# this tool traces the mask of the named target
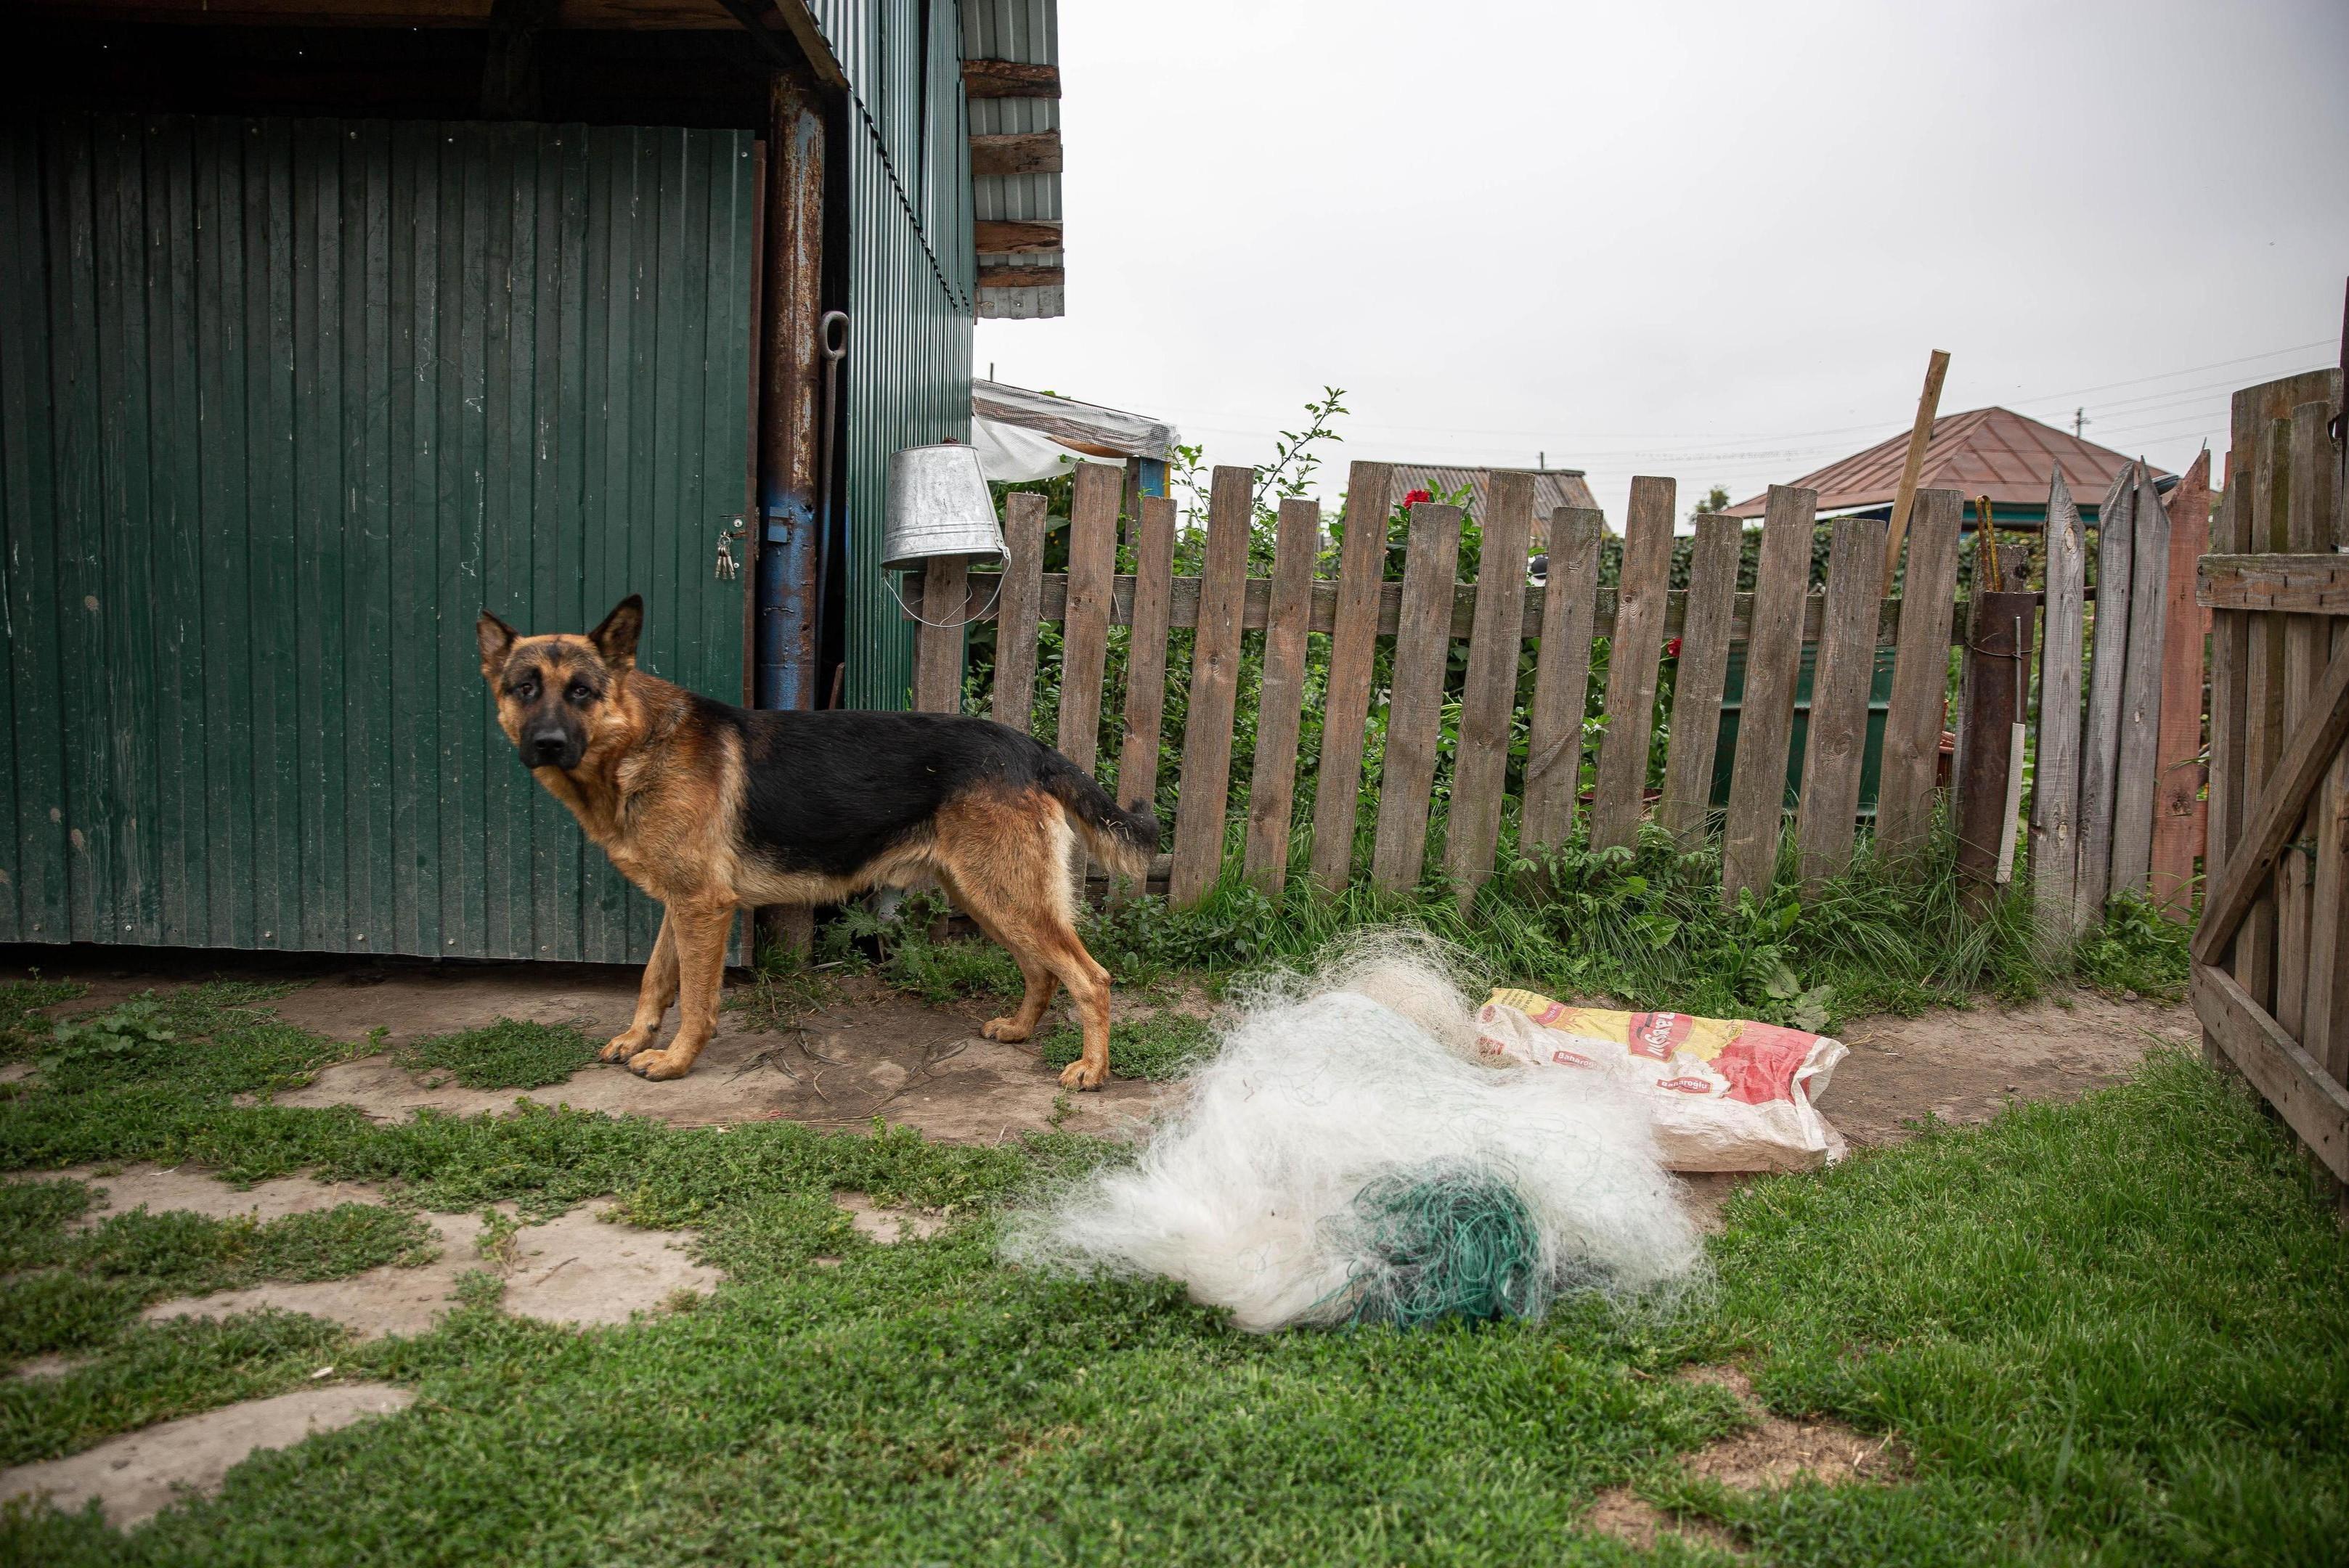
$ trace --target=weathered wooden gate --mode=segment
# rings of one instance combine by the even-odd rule
[[[647,666],[707,692],[741,691],[744,584],[713,573],[716,533],[746,502],[756,190],[754,138],[737,131],[117,117],[0,127],[0,521],[8,655],[0,691],[0,938],[619,961],[648,953],[659,912],[626,886],[508,753],[483,698],[470,625],[484,603],[526,629],[583,629],[629,591],[648,598]]]
[[[2193,946],[2193,995],[2209,1051],[2238,1067],[2335,1176],[2349,1183],[2349,559],[2339,431],[2343,384],[2339,372],[2318,372],[2249,388],[2235,397],[2224,508],[2199,572],[2198,602],[2212,609],[2210,739],[2206,900]]]

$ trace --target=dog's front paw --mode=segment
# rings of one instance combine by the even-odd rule
[[[1108,1078],[1107,1064],[1095,1065],[1081,1057],[1062,1070],[1059,1080],[1063,1088],[1083,1091],[1098,1090]]]
[[[648,1048],[654,1035],[649,1031],[640,1031],[632,1027],[613,1038],[598,1053],[598,1060],[606,1063],[624,1063]]]
[[[1024,1042],[1030,1037],[1033,1029],[1020,1026],[1014,1017],[1003,1016],[989,1020],[982,1026],[981,1035],[988,1039],[1009,1043]]]
[[[640,1051],[627,1061],[629,1070],[647,1079],[656,1081],[674,1079],[686,1076],[691,1069],[695,1053],[682,1053],[673,1049],[662,1051]]]

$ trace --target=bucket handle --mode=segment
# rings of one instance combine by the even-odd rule
[[[958,622],[931,621],[912,611],[905,603],[895,581],[894,572],[884,572],[885,586],[904,614],[923,625],[937,629],[957,629],[983,622],[989,618],[999,604],[1005,573],[999,573],[994,591],[986,605],[975,614]]]

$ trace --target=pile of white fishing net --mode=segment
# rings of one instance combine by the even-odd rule
[[[1180,1279],[1198,1302],[1227,1308],[1243,1330],[1377,1321],[1413,1325],[1444,1317],[1538,1316],[1560,1293],[1591,1290],[1619,1301],[1651,1297],[1688,1284],[1702,1266],[1701,1239],[1657,1153],[1647,1105],[1591,1076],[1495,1064],[1478,1050],[1475,1011],[1444,949],[1422,939],[1390,934],[1356,943],[1313,975],[1262,985],[1241,999],[1222,1031],[1222,1045],[1132,1163],[1111,1162],[1008,1222],[1004,1255],[1030,1266]]]

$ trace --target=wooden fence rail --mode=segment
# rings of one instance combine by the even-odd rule
[[[1234,848],[1246,878],[1278,893],[1301,844],[1302,868],[1325,892],[1348,885],[1365,826],[1371,883],[1399,892],[1438,864],[1466,908],[1493,872],[1514,813],[1520,850],[1565,844],[1581,825],[1592,845],[1628,844],[1651,813],[1686,847],[1723,831],[1724,901],[1771,887],[1790,816],[1806,890],[1840,875],[1854,859],[1878,649],[1893,650],[1876,813],[1878,854],[1909,854],[1927,841],[1938,798],[1951,651],[1969,643],[1969,607],[1956,596],[1961,502],[1955,491],[1921,491],[1913,512],[1906,598],[1882,597],[1888,531],[1880,519],[1835,521],[1824,593],[1809,589],[1816,496],[1774,487],[1753,590],[1741,590],[1742,525],[1716,515],[1700,519],[1685,590],[1669,588],[1676,490],[1663,479],[1634,481],[1619,588],[1599,586],[1603,523],[1598,511],[1563,507],[1547,521],[1550,573],[1537,585],[1521,570],[1537,523],[1527,476],[1496,472],[1480,521],[1477,582],[1459,581],[1464,520],[1457,509],[1428,502],[1410,508],[1399,575],[1390,573],[1392,465],[1358,461],[1350,471],[1345,535],[1330,577],[1319,576],[1322,519],[1312,501],[1284,502],[1273,522],[1269,577],[1247,574],[1255,516],[1252,469],[1216,469],[1199,575],[1174,573],[1177,523],[1171,501],[1144,500],[1133,535],[1136,572],[1119,573],[1116,476],[1078,470],[1063,572],[1045,573],[1042,499],[1010,497],[1003,571],[967,573],[960,561],[933,564],[907,596],[923,627],[916,706],[956,710],[963,702],[960,620],[996,617],[995,717],[1026,728],[1032,717],[1040,627],[1061,625],[1057,742],[1091,769],[1102,716],[1123,696],[1115,790],[1125,804],[1158,801],[1170,678],[1185,691],[1165,885],[1176,903],[1195,903],[1216,883]],[[2127,647],[2161,674],[2163,598],[2148,607],[2112,583],[2092,593],[2075,559],[2051,573],[2051,625],[2067,625],[2071,666],[2047,679],[2064,745],[2079,753],[2083,609],[2093,600],[2133,636],[2106,635],[2112,711],[2090,704],[2090,727],[2110,728],[2113,768],[2093,799],[2042,772],[2033,848],[2070,907],[2094,804],[2105,826],[2095,852],[2109,865],[2125,696],[2149,753],[2158,689],[2124,681]],[[2224,577],[2229,591],[2287,598],[2332,591],[2271,556]],[[2137,519],[2163,502],[2131,479],[2126,552],[2167,555],[2167,529]],[[1723,711],[1732,665],[1744,666],[1724,812],[1715,802]],[[1256,694],[1246,801],[1233,799],[1237,717],[1244,691]],[[1790,779],[1797,694],[1807,654],[1816,661],[1803,761]],[[1123,694],[1104,690],[1112,628],[1128,627]],[[2141,788],[2134,865],[2139,886],[2154,802]],[[1309,693],[1321,720],[1318,755],[1299,755]],[[1188,629],[1191,656],[1170,673],[1169,634]],[[1590,671],[1603,645],[1607,689],[1590,711]],[[1657,771],[1657,727],[1669,727]]]

